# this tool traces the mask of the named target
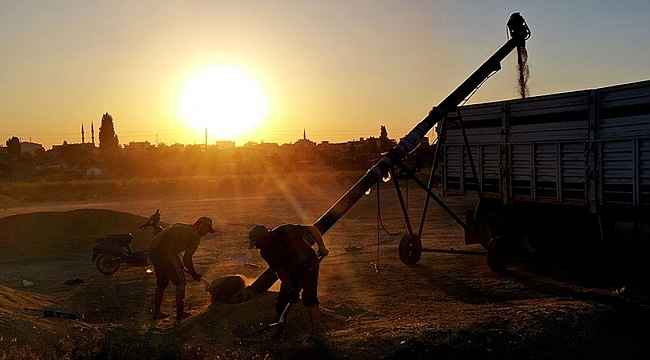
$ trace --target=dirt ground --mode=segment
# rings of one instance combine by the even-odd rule
[[[67,343],[62,338],[93,336],[99,331],[114,331],[129,334],[145,334],[152,343],[163,344],[170,338],[200,352],[196,357],[227,358],[444,359],[484,358],[489,359],[641,359],[650,357],[650,312],[647,281],[629,262],[605,258],[598,266],[584,267],[553,263],[525,263],[514,259],[504,274],[496,274],[488,268],[480,246],[465,246],[462,229],[432,202],[427,217],[423,239],[424,248],[465,250],[473,254],[425,252],[417,265],[405,266],[399,261],[398,242],[404,231],[404,221],[392,186],[382,185],[379,198],[381,221],[390,234],[379,225],[377,188],[364,197],[323,237],[331,252],[321,265],[319,289],[326,338],[321,344],[304,343],[308,327],[306,312],[300,302],[293,307],[281,342],[263,335],[242,338],[236,335],[272,322],[276,287],[252,300],[239,304],[211,304],[202,283],[189,282],[185,308],[194,315],[177,325],[173,320],[152,321],[151,311],[155,277],[150,268],[124,267],[112,276],[100,275],[91,259],[94,238],[113,233],[134,233],[133,251],[145,250],[153,232],[137,229],[158,207],[164,223],[192,222],[201,215],[212,216],[217,233],[204,238],[194,258],[196,269],[210,279],[239,273],[251,282],[266,268],[258,253],[247,249],[247,231],[253,224],[314,223],[347,189],[347,184],[320,188],[285,188],[270,196],[207,197],[202,199],[96,200],[92,202],[25,204],[3,199],[0,208],[0,354],[17,354],[26,346]],[[407,199],[412,222],[417,223],[421,216],[423,192],[411,190]],[[457,197],[444,199],[459,216],[475,204],[475,199]],[[79,320],[44,317],[43,309],[75,314]],[[244,253],[261,268],[238,264],[230,257]],[[173,314],[174,303],[172,287],[167,292],[163,309]]]

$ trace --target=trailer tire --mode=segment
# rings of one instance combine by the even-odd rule
[[[529,257],[539,257],[548,246],[548,225],[543,213],[534,208],[530,207],[524,209],[518,218],[515,227],[515,238],[517,247],[522,251],[524,256]]]
[[[401,238],[399,245],[399,252],[400,260],[406,265],[414,265],[420,260],[422,252],[422,244],[418,236],[414,235],[406,234]]]
[[[507,267],[509,262],[509,250],[508,245],[502,237],[493,237],[489,242],[486,250],[487,260],[488,265],[491,270],[498,273],[504,272]]]
[[[487,250],[490,240],[495,237],[504,235],[504,223],[505,213],[503,207],[493,202],[486,202],[480,209],[478,221],[480,241],[481,245]]]

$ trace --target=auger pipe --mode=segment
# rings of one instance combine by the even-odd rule
[[[314,225],[322,234],[326,233],[374,184],[386,176],[389,170],[417,146],[429,130],[444,118],[448,112],[452,111],[493,73],[501,69],[501,61],[511,52],[519,46],[523,46],[530,35],[530,31],[523,18],[518,12],[512,14],[507,24],[511,36],[509,40],[437,106],[433,108],[425,118],[413,129],[376,164],[325,213],[318,219]]]
[[[453,92],[444,99],[438,106],[433,108],[425,118],[413,129],[375,165],[323,215],[318,219],[314,226],[324,235],[372,186],[386,175],[394,165],[398,164],[401,159],[414,149],[430,129],[444,118],[449,111],[453,111],[465,98],[494,72],[500,70],[500,62],[512,51],[519,46],[523,46],[530,35],[530,32],[523,18],[517,13],[513,13],[507,23],[511,38]],[[254,293],[258,294],[269,289],[278,279],[271,267],[266,269],[250,286]]]

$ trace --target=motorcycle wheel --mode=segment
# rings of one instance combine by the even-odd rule
[[[99,272],[105,275],[111,275],[118,271],[120,267],[121,263],[121,258],[117,256],[112,254],[102,253],[97,258],[96,262],[96,266]]]

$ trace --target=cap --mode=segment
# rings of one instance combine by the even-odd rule
[[[258,240],[267,235],[270,233],[267,227],[266,227],[262,225],[257,225],[253,227],[252,227],[249,232],[249,238],[250,240],[249,245],[249,249],[252,249],[254,247]]]
[[[214,233],[215,231],[213,227],[211,218],[203,216],[204,217],[200,217],[196,222],[201,222],[209,226],[209,231],[210,233]]]

